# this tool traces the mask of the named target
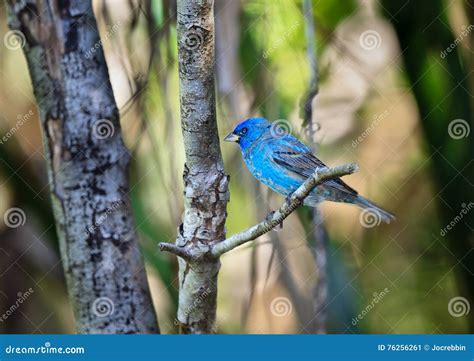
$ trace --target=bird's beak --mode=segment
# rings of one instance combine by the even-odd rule
[[[239,136],[231,132],[231,133],[228,134],[224,139],[224,141],[231,142],[238,142],[240,138]]]

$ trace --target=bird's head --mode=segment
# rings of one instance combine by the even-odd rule
[[[254,141],[258,140],[261,136],[269,132],[271,127],[271,123],[267,120],[263,118],[250,118],[238,124],[231,133],[228,134],[224,139],[225,141],[232,142],[237,142],[240,146],[242,150],[244,150],[251,145]]]

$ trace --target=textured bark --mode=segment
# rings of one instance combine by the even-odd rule
[[[9,0],[10,28],[21,32],[25,40],[24,50],[40,112],[55,217],[60,243],[61,254],[78,333],[140,333],[159,332],[150,296],[143,262],[137,243],[128,195],[128,174],[129,154],[122,141],[117,107],[114,98],[90,1],[26,0]]]
[[[229,198],[228,187],[228,177],[225,173],[219,145],[215,108],[214,51],[214,31],[213,0],[178,0],[178,8],[177,25],[180,89],[181,119],[186,158],[184,181],[185,212],[176,243],[180,246],[193,252],[208,248],[211,244],[225,239],[226,206]],[[219,258],[207,256],[205,250],[198,260],[189,262],[180,257],[179,262],[180,288],[178,318],[183,333],[213,333],[215,326],[217,290],[217,277],[220,266]]]

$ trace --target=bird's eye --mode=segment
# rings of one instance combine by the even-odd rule
[[[241,135],[245,135],[247,132],[248,130],[245,126],[240,132]]]

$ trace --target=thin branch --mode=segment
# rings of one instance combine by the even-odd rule
[[[314,259],[317,278],[313,292],[313,307],[314,311],[310,327],[311,332],[320,333],[326,333],[326,323],[327,313],[326,309],[328,290],[327,264],[328,246],[328,237],[319,207],[312,208],[311,217],[312,226],[309,233],[310,245]],[[317,148],[317,143],[315,135],[315,125],[317,126],[313,118],[313,99],[317,95],[319,88],[319,79],[316,47],[317,43],[316,32],[312,4],[312,0],[304,0],[303,7],[305,22],[307,53],[310,75],[310,80],[308,85],[307,98],[304,104],[304,113],[303,127],[307,127],[312,148],[315,152]]]
[[[358,166],[355,162],[331,168],[324,168],[318,169],[295,191],[289,197],[277,211],[272,214],[269,218],[262,222],[230,237],[214,245],[211,250],[213,256],[218,257],[227,252],[247,242],[251,241],[268,232],[277,226],[302,204],[306,198],[316,186],[327,180],[336,178],[356,172],[358,170]]]
[[[319,89],[319,79],[316,44],[316,37],[313,12],[312,7],[312,0],[304,0],[303,6],[303,10],[305,22],[305,31],[307,50],[307,56],[309,64],[310,76],[309,84],[307,93],[303,102],[303,126],[307,126],[309,130],[309,134],[312,142],[314,142],[314,138],[315,132],[314,125],[312,120],[313,114],[312,102],[314,98],[318,93]]]
[[[193,258],[191,254],[184,248],[171,243],[165,242],[160,242],[159,245],[160,251],[165,251],[173,254],[182,258],[187,261],[189,261]]]

